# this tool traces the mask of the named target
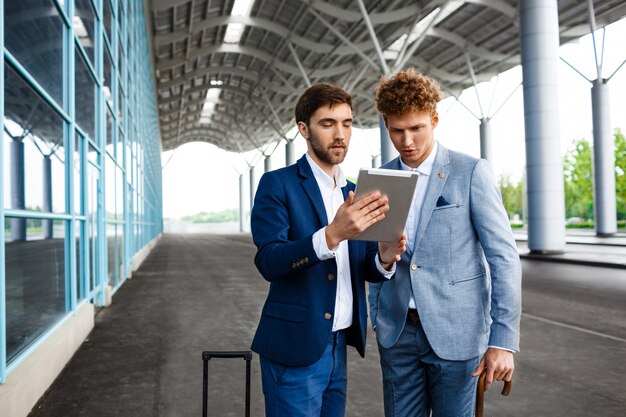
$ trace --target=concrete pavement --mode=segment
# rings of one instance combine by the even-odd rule
[[[97,314],[95,327],[88,339],[32,412],[30,416],[199,416],[201,407],[202,350],[245,350],[249,347],[266,293],[268,284],[260,277],[253,264],[255,249],[248,234],[166,234],[134,276],[115,295],[114,304]],[[516,372],[511,397],[500,397],[495,390],[488,391],[485,416],[530,416],[573,417],[594,415],[622,417],[626,408],[626,301],[626,270],[587,265],[546,262],[531,258],[523,260],[524,310],[522,321],[522,352],[516,355]],[[369,332],[367,358],[362,359],[349,348],[349,391],[347,415],[353,417],[382,417],[382,386],[374,333]],[[209,416],[244,416],[244,360],[216,359],[209,363]],[[252,416],[264,416],[260,383],[258,356],[254,355],[252,366]]]

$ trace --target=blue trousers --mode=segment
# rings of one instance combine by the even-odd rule
[[[403,331],[395,345],[387,349],[378,344],[383,379],[385,417],[429,417],[432,411],[432,417],[470,417],[474,415],[475,403],[475,394],[477,379],[471,376],[479,362],[479,356],[465,361],[451,361],[442,359],[434,353],[420,324],[407,322]]]
[[[347,381],[346,346],[346,338],[344,330],[332,333],[325,351],[320,359],[312,365],[301,367],[289,367],[260,356],[263,392],[265,397],[265,403],[266,417],[344,417],[346,409]]]

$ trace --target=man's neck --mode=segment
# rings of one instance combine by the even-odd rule
[[[336,178],[335,174],[336,174],[337,164],[330,164],[323,161],[318,158],[313,152],[309,151],[307,153],[313,162],[325,173],[334,180],[336,187]]]

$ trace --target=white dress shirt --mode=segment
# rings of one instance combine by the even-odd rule
[[[348,244],[347,240],[341,241],[337,247],[329,249],[326,240],[325,227],[313,234],[313,245],[318,258],[322,260],[335,258],[337,265],[337,287],[332,331],[338,331],[352,326],[353,313],[352,309],[353,301]],[[345,202],[341,188],[347,185],[347,181],[340,167],[336,165],[334,177],[328,176],[313,160],[307,152],[306,157],[320,190],[329,224],[333,221],[338,209]]]
[[[429,179],[432,173],[433,168],[438,145],[435,140],[431,154],[416,168],[412,168],[407,165],[400,159],[402,170],[417,171],[420,177],[418,180],[404,230],[407,237],[407,249],[414,252],[415,237],[420,218],[420,213],[424,202],[428,187]],[[410,295],[409,308],[416,309],[416,305],[413,294]]]

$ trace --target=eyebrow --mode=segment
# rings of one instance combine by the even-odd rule
[[[330,117],[326,117],[328,118],[323,118],[318,121],[318,123],[331,122],[335,122],[339,121],[337,119]],[[347,121],[352,122],[353,120],[353,118],[349,118],[341,120],[342,123]]]
[[[406,128],[399,127],[395,127],[393,126],[389,127],[393,130],[403,130],[410,129],[427,126],[427,123],[419,123],[414,125],[413,125],[405,127]]]

